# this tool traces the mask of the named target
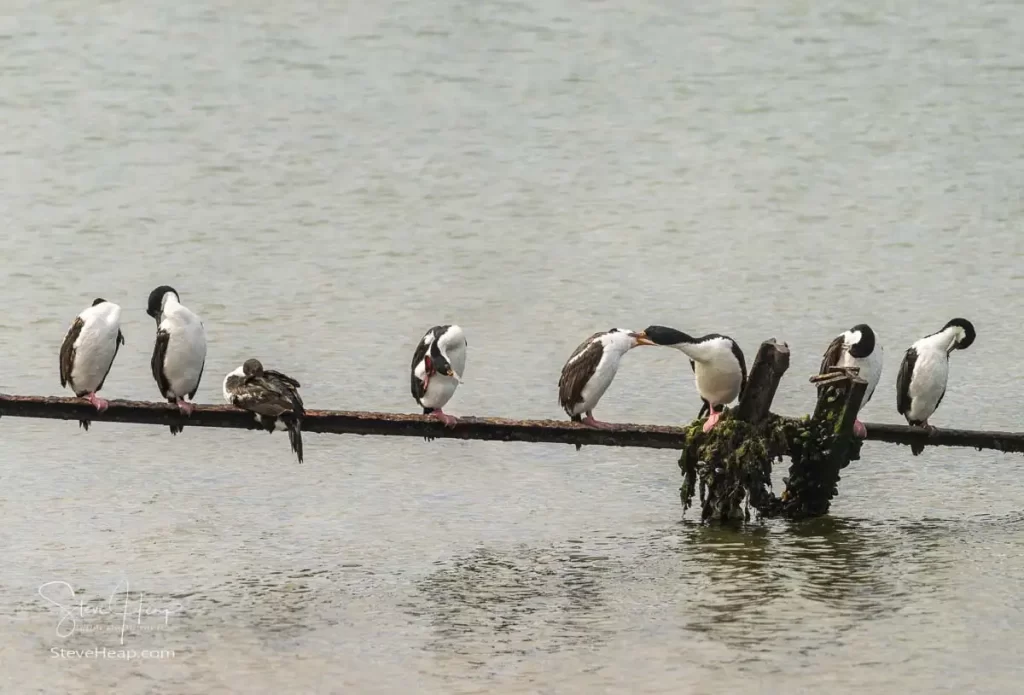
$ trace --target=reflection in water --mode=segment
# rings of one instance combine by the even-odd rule
[[[778,523],[740,530],[687,522],[639,536],[614,538],[607,552],[629,554],[625,559],[584,552],[577,542],[546,550],[524,547],[500,551],[484,547],[447,563],[419,583],[421,598],[407,608],[416,616],[428,616],[435,635],[431,648],[441,652],[475,656],[478,663],[487,658],[601,645],[615,633],[621,610],[650,610],[651,619],[673,628],[682,628],[749,654],[811,650],[831,642],[860,623],[893,614],[903,605],[915,585],[907,579],[919,570],[934,571],[936,535],[902,529],[896,525],[827,518],[799,524]],[[678,588],[674,595],[646,603],[651,577],[658,577]],[[635,603],[623,602],[622,596],[632,597]],[[607,596],[621,597],[609,603]]]
[[[341,606],[344,597],[342,571],[335,569],[320,569],[304,568],[291,570],[265,570],[231,577],[227,581],[209,586],[199,587],[172,596],[183,605],[183,613],[179,622],[194,626],[206,626],[225,623],[248,632],[258,641],[271,642],[276,640],[296,638],[324,626],[324,618]]]
[[[230,601],[237,614],[246,616],[245,624],[260,633],[267,633],[272,636],[295,636],[309,630],[311,623],[319,622],[322,613],[320,605],[331,597],[321,590],[332,580],[328,570],[299,569],[290,571],[270,571],[261,576],[240,577],[225,585],[215,587],[207,593],[206,600],[215,605],[221,601]],[[205,607],[203,601],[197,601],[196,608]]]
[[[900,530],[848,520],[825,518],[799,524],[778,524],[751,531],[686,524],[682,525],[683,545],[696,573],[706,579],[703,590],[691,600],[687,627],[730,645],[754,651],[778,650],[780,634],[796,649],[811,649],[864,621],[896,611],[903,602],[908,589],[902,578],[907,562],[921,562],[928,548],[912,542]],[[809,616],[817,616],[813,628],[809,627]]]
[[[566,646],[602,642],[607,635],[595,613],[604,607],[602,580],[612,564],[608,557],[585,553],[579,542],[570,541],[562,548],[540,549],[523,547],[503,552],[480,547],[467,556],[455,559],[422,580],[418,587],[427,604],[412,603],[410,613],[428,616],[436,632],[436,639],[430,647],[439,651],[458,654],[523,655],[533,651],[556,651]]]
[[[741,531],[725,526],[707,526],[684,521],[680,549],[685,552],[690,575],[702,578],[702,591],[694,593],[683,613],[688,628],[742,646],[754,646],[764,637],[748,627],[761,611],[786,591],[781,573],[782,568],[774,556],[776,552],[768,528],[762,527]]]
[[[861,620],[892,612],[903,602],[906,590],[901,581],[901,564],[910,554],[923,552],[927,548],[919,547],[913,548],[904,535],[877,524],[827,517],[791,526],[786,536],[788,541],[786,551],[801,578],[797,584],[799,595],[841,612],[848,612]]]

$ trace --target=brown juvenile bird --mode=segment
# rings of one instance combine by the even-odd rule
[[[264,369],[259,360],[249,359],[226,376],[223,385],[223,393],[226,401],[235,406],[252,412],[257,422],[269,432],[288,430],[292,450],[296,454],[299,463],[303,463],[303,451],[301,437],[301,421],[305,414],[302,400],[298,393],[299,382],[277,371]]]

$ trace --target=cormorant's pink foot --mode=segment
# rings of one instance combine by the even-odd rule
[[[98,396],[94,393],[89,393],[86,397],[89,402],[95,407],[97,411],[102,412],[107,409],[109,404],[108,401]]]
[[[855,419],[853,430],[854,436],[862,439],[866,438],[867,434],[866,427],[859,419]]]
[[[190,416],[194,410],[194,405],[185,401],[182,399],[177,399],[177,406],[179,411],[187,416]]]
[[[454,428],[459,420],[456,417],[446,414],[440,409],[436,409],[430,414],[434,417],[442,421],[446,427]]]
[[[703,426],[703,432],[709,432],[717,423],[721,417],[721,412],[712,411],[709,416],[707,420]]]
[[[593,418],[593,416],[588,415],[581,419],[582,424],[598,429],[610,429],[616,426],[612,424],[599,421]]]

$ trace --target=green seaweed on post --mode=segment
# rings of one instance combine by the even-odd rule
[[[786,419],[773,415],[756,425],[738,419],[732,410],[726,410],[713,430],[705,433],[702,429],[703,420],[694,421],[686,431],[686,444],[679,461],[684,481],[680,491],[684,511],[691,506],[693,497],[699,488],[702,513],[701,520],[749,520],[751,505],[760,513],[762,509],[771,507],[774,496],[771,491],[772,462],[785,454],[787,448]]]
[[[852,424],[864,394],[864,384],[848,381],[822,388],[815,417],[806,419],[787,431],[788,451],[791,461],[788,476],[784,479],[785,489],[771,514],[793,519],[818,517],[828,513],[831,501],[838,493],[839,472],[854,460],[859,460],[862,441],[852,436]]]

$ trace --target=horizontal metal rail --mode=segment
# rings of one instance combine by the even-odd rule
[[[680,427],[620,424],[608,429],[594,429],[564,420],[520,420],[501,418],[461,417],[454,428],[448,428],[433,417],[418,415],[349,411],[307,410],[301,426],[304,432],[342,434],[447,438],[469,440],[509,441],[652,448],[682,450],[686,431]],[[172,404],[134,401],[111,400],[107,411],[99,412],[83,398],[17,396],[0,394],[0,416],[160,425],[257,429],[252,413],[230,406],[197,405],[191,416],[186,417]],[[939,429],[930,431],[899,425],[866,423],[867,440],[907,445],[954,446],[1024,453],[1024,433]]]

